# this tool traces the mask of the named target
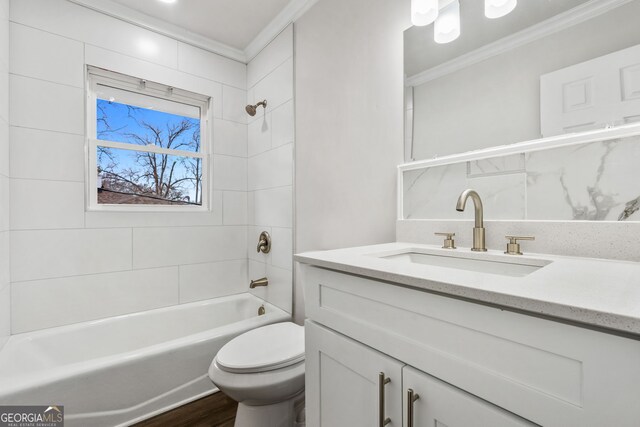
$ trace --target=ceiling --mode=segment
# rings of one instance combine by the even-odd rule
[[[405,72],[406,76],[412,76],[477,49],[487,44],[517,32],[588,2],[587,0],[527,0],[518,2],[516,9],[505,17],[494,19],[489,19],[484,16],[484,2],[478,0],[460,1],[461,27],[461,36],[456,40],[447,44],[437,44],[433,39],[433,24],[421,27],[412,27],[404,32]]]
[[[239,50],[245,50],[249,44],[287,5],[291,0],[178,0],[174,3],[167,3],[157,0],[112,0],[115,2],[157,19],[185,29],[200,36],[219,42]]]

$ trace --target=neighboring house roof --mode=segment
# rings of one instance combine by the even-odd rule
[[[131,204],[154,205],[193,205],[195,204],[184,201],[175,201],[164,199],[154,196],[141,195],[121,192],[105,189],[100,189],[98,192],[98,204]]]

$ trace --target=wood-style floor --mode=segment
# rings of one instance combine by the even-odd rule
[[[134,427],[233,427],[237,408],[237,403],[225,395],[221,391],[213,394],[154,417],[134,425]]]

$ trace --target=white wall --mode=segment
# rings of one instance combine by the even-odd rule
[[[10,21],[10,107],[11,189],[15,195],[11,204],[11,300],[12,332],[16,333],[242,292],[247,289],[247,183],[246,66],[63,0],[20,0],[11,2]],[[211,96],[214,108],[213,145],[213,211],[209,213],[136,213],[86,212],[84,196],[84,160],[85,130],[84,69],[86,63]],[[2,244],[7,233],[0,233]],[[0,331],[7,329],[0,320]]]
[[[10,256],[9,207],[9,121],[8,78],[9,56],[9,0],[0,0],[0,95],[0,132],[0,350],[4,344],[10,333]]]
[[[295,192],[296,222],[295,252],[300,252],[393,241],[396,209],[396,166],[403,161],[403,32],[409,25],[409,2],[381,0],[321,0],[295,23],[296,163]],[[302,290],[295,288],[295,319],[300,322],[304,317]]]
[[[294,125],[293,76],[293,25],[289,25],[284,31],[247,65],[247,103],[252,104],[267,99],[267,110],[260,107],[256,115],[249,118],[248,131],[248,199],[249,203],[247,243],[249,262],[249,279],[257,279],[266,276],[269,280],[269,286],[253,289],[254,294],[290,312],[292,301],[293,179]],[[269,254],[257,253],[256,248],[259,236],[263,230],[269,232],[272,238],[272,247]]]
[[[427,83],[417,86],[414,90],[414,159],[425,159],[494,146],[541,138],[540,113],[540,76],[553,71],[638,44],[640,40],[637,21],[640,11],[640,2],[634,1],[593,19]]]

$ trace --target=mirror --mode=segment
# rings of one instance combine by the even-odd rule
[[[448,44],[434,43],[433,25],[409,28],[404,35],[406,87],[406,161],[421,160],[568,133],[581,132],[640,121],[640,35],[637,18],[640,14],[640,0],[522,0],[510,14],[497,19],[489,19],[484,16],[484,2],[477,0],[460,0],[461,36]]]

